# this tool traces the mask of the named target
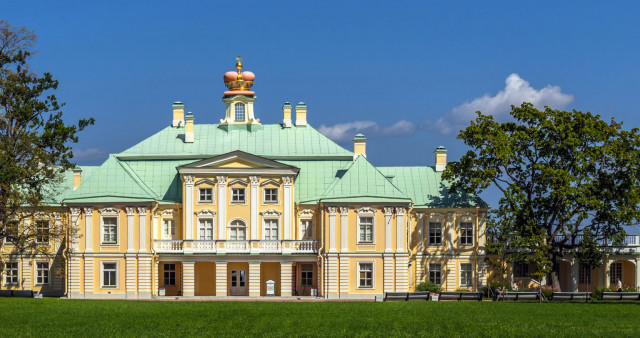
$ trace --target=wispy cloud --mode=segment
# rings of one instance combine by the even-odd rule
[[[413,123],[405,120],[401,120],[389,126],[381,126],[377,123],[373,121],[357,121],[337,124],[332,126],[321,125],[318,130],[326,136],[337,142],[342,142],[351,140],[356,134],[361,133],[368,137],[386,136],[409,135],[414,133],[415,127]]]
[[[106,150],[99,148],[89,148],[85,149],[73,149],[74,160],[80,164],[100,162],[104,161],[108,157],[108,153]]]
[[[486,95],[472,100],[455,107],[451,111],[435,121],[427,121],[425,124],[426,128],[444,135],[455,133],[467,126],[471,120],[475,119],[475,111],[481,111],[484,115],[491,114],[498,120],[504,120],[508,115],[511,105],[519,105],[524,102],[530,102],[536,107],[540,108],[544,106],[548,106],[554,108],[563,108],[574,100],[573,95],[563,93],[560,87],[548,85],[541,89],[532,88],[529,82],[523,79],[518,74],[514,73],[505,78],[505,88],[501,90],[494,96]]]

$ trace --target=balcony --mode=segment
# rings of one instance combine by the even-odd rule
[[[266,241],[255,240],[253,241],[241,241],[223,240],[217,241],[195,240],[154,240],[154,248],[157,253],[184,254],[184,253],[201,254],[315,254],[318,252],[319,242],[314,240],[288,240]]]
[[[611,241],[601,240],[597,241],[600,247],[612,247],[616,248],[629,247],[640,246],[640,243],[639,239],[640,235],[626,235],[622,243],[616,243]],[[577,235],[575,239],[575,244],[579,244],[582,239],[582,235]],[[564,236],[556,236],[555,239],[557,241],[562,241],[564,238]],[[571,239],[569,239],[568,244],[571,244]]]

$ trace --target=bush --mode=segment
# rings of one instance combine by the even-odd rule
[[[600,298],[603,292],[617,292],[617,289],[612,288],[598,287],[594,290],[594,295],[596,298]],[[638,289],[635,288],[631,286],[625,285],[623,285],[622,290],[622,292],[638,292]]]
[[[416,291],[427,291],[435,293],[440,293],[441,289],[441,286],[437,284],[430,281],[427,281],[416,285]]]

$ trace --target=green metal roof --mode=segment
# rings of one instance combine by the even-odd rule
[[[301,159],[305,158],[326,159],[347,159],[353,156],[352,152],[343,148],[310,126],[284,128],[278,124],[251,126],[221,126],[217,124],[203,124],[194,126],[195,141],[191,143],[184,143],[185,128],[168,127],[117,155],[121,159],[152,158],[156,159],[165,158],[205,158],[226,153],[237,150],[272,159]]]
[[[421,167],[377,167],[390,181],[414,201],[416,208],[465,207],[480,207],[484,208],[488,206],[482,199],[475,195],[469,194],[449,194],[448,190],[450,186],[446,181],[442,180],[442,173],[435,171],[433,167]]]
[[[295,190],[294,199],[295,203],[315,203],[319,201],[325,191],[334,180],[338,171],[352,165],[352,160],[343,160],[329,161],[325,160],[313,161],[309,160],[303,161],[281,160],[279,162],[300,168],[294,186]]]
[[[358,156],[356,160],[347,168],[339,171],[334,180],[325,192],[321,198],[322,201],[327,202],[404,202],[408,203],[412,200],[395,186],[363,156]]]

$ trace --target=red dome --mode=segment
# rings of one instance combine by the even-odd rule
[[[248,81],[254,81],[255,79],[255,74],[249,71],[243,71],[242,74],[243,80]]]
[[[224,73],[224,82],[228,82],[237,80],[237,72],[231,71]]]

